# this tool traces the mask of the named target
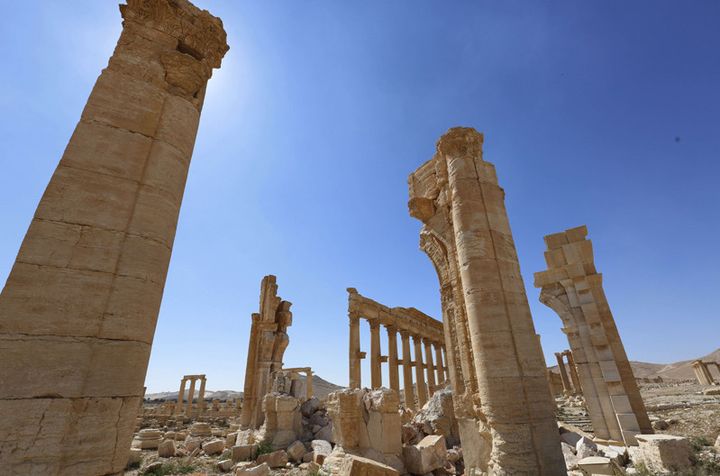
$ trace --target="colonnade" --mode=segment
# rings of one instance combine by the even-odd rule
[[[402,364],[402,383],[405,406],[410,409],[421,408],[438,388],[443,387],[447,379],[447,370],[442,323],[413,308],[390,308],[361,295],[353,288],[348,288],[349,296],[349,372],[350,388],[360,388],[362,384],[361,373],[361,360],[367,357],[367,353],[361,351],[360,332],[360,319],[368,320],[370,331],[370,373],[371,389],[381,388],[383,379],[382,364],[387,364],[389,387],[400,394],[400,377],[399,368]],[[381,325],[386,330],[388,345],[387,356],[382,353],[380,331]],[[398,355],[398,333],[400,335],[402,355]]]
[[[573,356],[571,350],[567,350],[555,354],[559,368],[563,388],[563,392],[567,395],[576,394],[582,394],[582,389],[579,377]],[[566,367],[565,359],[567,359],[567,370]]]
[[[707,365],[715,365],[720,373],[720,363],[716,362],[705,362],[701,360],[697,360],[692,363],[693,369],[695,373],[696,377],[701,385],[713,385],[716,383]]]
[[[186,416],[192,416],[193,410],[193,402],[197,380],[198,382],[199,379],[200,383],[198,394],[198,412],[203,413],[206,407],[205,400],[206,376],[204,375],[186,375],[182,377],[180,385],[175,413],[179,414],[183,412],[183,401],[185,397],[186,391],[185,392],[187,382],[190,381],[190,386],[187,395],[187,400],[184,406],[184,412]]]

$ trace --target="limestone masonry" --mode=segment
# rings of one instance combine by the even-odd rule
[[[221,20],[183,0],[130,0],[120,7],[124,27],[112,57],[95,84],[73,134],[39,204],[0,298],[0,416],[1,423],[0,448],[2,471],[12,474],[112,474],[125,468],[137,410],[142,399],[145,374],[175,234],[177,220],[208,79],[229,48]]]
[[[471,128],[453,128],[439,139],[435,156],[409,176],[410,214],[422,222],[421,246],[433,262],[439,278],[450,375],[458,416],[466,422],[461,428],[461,440],[478,441],[479,447],[464,448],[464,454],[474,453],[477,458],[471,465],[494,472],[547,475],[566,474],[565,464],[561,450],[540,342],[533,324],[504,203],[504,191],[498,184],[494,166],[482,159],[483,135]],[[473,429],[480,435],[473,438]]]

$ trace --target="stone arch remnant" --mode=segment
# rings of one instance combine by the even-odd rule
[[[438,142],[436,154],[409,176],[410,214],[422,222],[421,246],[431,259],[439,276],[449,373],[458,417],[467,423],[459,426],[466,466],[500,474],[562,475],[566,473],[554,412],[555,408],[550,392],[539,338],[535,332],[504,203],[504,191],[498,184],[494,166],[482,159],[483,135],[471,128],[451,128]]]
[[[226,35],[221,20],[183,0],[130,0],[120,7],[124,27],[112,57],[96,82],[74,132],[38,206],[0,298],[0,465],[7,474],[115,474],[126,466],[137,410],[143,395],[143,385],[177,224],[178,216],[208,79],[227,51]]]
[[[621,339],[602,286],[602,275],[596,272],[591,240],[586,239],[588,231],[584,225],[545,237],[547,270],[535,274],[535,287],[541,288],[540,301],[555,311],[563,322],[563,332],[567,335],[585,401],[595,434],[598,438],[615,440],[629,444],[636,444],[635,435],[639,433],[654,433]]]

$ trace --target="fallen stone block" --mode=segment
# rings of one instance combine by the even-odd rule
[[[635,436],[639,444],[635,457],[639,460],[634,463],[642,462],[653,474],[671,474],[682,471],[688,468],[692,465],[692,450],[689,442],[686,438],[678,436],[661,434],[639,434]]]
[[[578,460],[578,466],[581,473],[585,476],[625,476],[625,471],[611,459],[605,457],[593,456]]]
[[[575,451],[578,459],[582,459],[593,456],[597,456],[598,447],[593,441],[586,437],[581,437],[577,442],[575,446]]]
[[[278,468],[285,467],[289,461],[287,452],[284,450],[278,450],[273,452],[260,455],[257,458],[257,463],[261,464],[265,463],[271,468]]]
[[[174,441],[170,439],[166,439],[159,444],[158,449],[158,456],[162,458],[167,458],[175,456],[176,449]]]
[[[235,472],[235,476],[268,476],[270,473],[270,467],[265,463],[256,466],[252,466],[244,467],[237,468]]]
[[[231,458],[234,462],[245,461],[249,461],[254,460],[257,454],[258,446],[259,445],[254,444],[250,445],[236,445],[231,448]]]
[[[234,465],[234,462],[230,459],[224,459],[226,460],[222,460],[217,463],[218,470],[222,472],[227,472],[231,471]]]
[[[217,455],[222,453],[224,449],[225,445],[224,441],[220,439],[215,439],[203,443],[202,448],[206,455]]]
[[[296,463],[302,462],[303,457],[307,451],[305,445],[301,441],[297,440],[291,444],[286,450],[287,453],[290,460]]]
[[[314,440],[310,443],[313,450],[313,461],[319,465],[323,465],[323,464],[328,455],[329,456],[332,451],[332,446],[328,441],[324,440]]]
[[[440,435],[430,435],[423,438],[417,445],[407,445],[403,447],[403,458],[406,468],[410,473],[423,475],[431,472],[437,469],[444,468],[448,459],[447,454],[447,450],[444,437]]]
[[[365,458],[353,455],[348,455],[344,462],[338,475],[339,476],[399,476],[400,473],[391,467],[370,459]]]

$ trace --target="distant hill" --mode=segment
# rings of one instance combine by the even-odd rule
[[[661,364],[631,361],[631,367],[636,378],[651,378],[660,377],[664,380],[695,380],[695,375],[691,365],[693,361],[700,359],[704,361],[720,362],[720,348],[708,354],[694,359],[681,361],[668,364]],[[551,371],[558,372],[558,365],[550,367]],[[717,376],[716,369],[712,368],[710,370],[713,375]]]
[[[327,381],[316,375],[313,375],[313,385],[315,397],[323,398],[330,393],[343,387]],[[239,398],[243,397],[243,392],[231,390],[220,390],[216,391],[206,390],[205,395],[206,400],[210,400],[217,399],[222,401]],[[178,397],[178,391],[173,392],[162,392],[145,395],[145,398],[152,400],[165,400],[176,401]],[[304,380],[304,376],[299,377]]]

